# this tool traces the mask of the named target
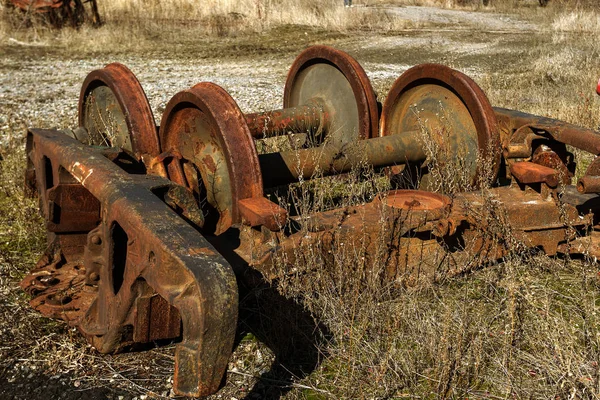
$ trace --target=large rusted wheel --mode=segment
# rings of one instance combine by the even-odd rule
[[[124,65],[117,63],[112,63],[101,69],[92,71],[86,78],[82,86],[79,102],[79,125],[87,130],[87,144],[122,148],[132,153],[139,159],[144,155],[158,156],[160,149],[154,118],[147,98],[139,82],[133,73]]]
[[[257,153],[243,114],[235,102],[227,92],[217,85],[210,83],[200,83],[192,88],[178,93],[169,102],[163,115],[159,133],[162,147],[172,160],[167,165],[170,180],[192,189],[205,215],[205,229],[220,234],[234,224],[242,222],[238,205],[239,200],[263,196],[262,178]]]
[[[479,178],[486,168],[486,175],[497,175],[501,158],[499,132],[495,114],[486,96],[473,80],[461,73],[446,66],[435,64],[422,64],[409,69],[395,81],[383,106],[380,129],[382,136],[406,134],[417,131],[421,133],[417,140],[436,154],[428,154],[428,157],[436,156],[438,165],[453,163],[461,168],[459,172],[468,174],[471,185],[477,185]],[[416,168],[421,187],[427,189],[433,186],[428,182],[427,163]],[[416,171],[408,168],[405,171]]]
[[[330,115],[330,121],[327,131],[327,144],[338,146],[358,140],[377,136],[378,130],[378,111],[376,97],[366,73],[356,60],[342,51],[330,47],[318,45],[310,47],[299,55],[295,60],[288,74],[285,86],[283,107],[287,108],[306,104],[310,99],[319,98],[324,102]]]

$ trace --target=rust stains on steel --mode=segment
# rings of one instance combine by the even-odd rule
[[[331,114],[327,109],[326,104],[320,98],[314,98],[306,104],[290,108],[259,113],[245,114],[246,121],[252,136],[257,139],[292,133],[304,133],[308,132],[316,136],[320,135],[327,130],[331,119]]]
[[[483,163],[477,160],[485,160],[490,165],[491,175],[497,176],[500,166],[500,136],[495,114],[485,94],[471,78],[451,68],[437,64],[422,64],[409,69],[395,81],[384,103],[381,117],[380,128],[382,137],[417,130],[421,130],[430,135],[437,136],[439,141],[446,149],[445,154],[450,157],[465,157],[468,161],[464,167],[469,168],[472,183],[476,185],[482,173]],[[450,160],[439,160],[443,163]],[[453,140],[448,140],[449,135]]]
[[[314,98],[325,102],[328,115],[327,120],[327,127],[330,134],[329,143],[335,145],[346,143],[359,139],[364,139],[378,136],[378,127],[379,121],[377,100],[368,76],[358,62],[346,53],[328,46],[317,45],[310,47],[301,53],[294,61],[288,73],[284,89],[283,108],[297,107],[307,103]]]
[[[500,125],[504,126],[507,131],[513,132],[522,127],[527,126],[539,135],[546,135],[558,142],[566,144],[596,155],[600,155],[600,133],[592,129],[581,127],[562,121],[545,117],[537,116],[518,111],[495,107],[494,109]]]
[[[131,151],[139,159],[159,156],[160,148],[157,130],[152,112],[144,91],[134,74],[125,66],[119,63],[111,63],[103,68],[95,70],[88,74],[82,85],[78,105],[79,125],[87,130],[89,137],[89,144],[120,147]],[[115,124],[112,132],[107,131]]]
[[[234,337],[237,317],[237,284],[229,264],[203,237],[153,193],[175,185],[163,178],[128,174],[102,155],[102,150],[87,147],[57,131],[47,130],[31,130],[28,135],[29,159],[35,169],[37,185],[47,220],[51,190],[79,183],[83,196],[93,196],[85,203],[98,207],[89,217],[96,220],[102,209],[101,223],[91,230],[87,219],[79,226],[72,226],[74,218],[82,214],[68,206],[54,222],[56,228],[46,255],[33,273],[22,283],[35,297],[31,303],[47,314],[66,319],[77,327],[100,352],[113,352],[136,342],[181,337],[176,349],[174,388],[179,393],[192,396],[206,395],[217,391],[225,372]],[[66,282],[72,282],[73,295],[64,291]],[[59,268],[60,263],[66,264],[67,269]]]
[[[523,161],[515,163],[511,166],[511,173],[521,184],[544,183],[550,187],[555,188],[558,184],[559,180],[557,171],[554,169],[530,162]]]
[[[192,88],[176,94],[168,103],[162,118],[160,129],[161,145],[162,149],[168,151],[178,151],[181,155],[181,159],[168,163],[167,168],[170,179],[193,190],[200,190],[197,184],[198,178],[183,179],[176,169],[179,162],[190,164],[189,172],[198,170],[203,186],[202,190],[206,195],[212,216],[219,219],[215,229],[217,234],[225,231],[234,224],[241,222],[242,218],[239,208],[239,200],[262,197],[263,188],[258,157],[250,132],[245,122],[244,116],[235,102],[223,89],[213,83],[200,83]],[[195,192],[197,198],[203,193]]]
[[[134,344],[166,339],[180,339],[176,347],[174,389],[177,394],[202,397],[218,390],[225,373],[236,331],[238,300],[236,277],[227,259],[253,267],[270,280],[300,268],[309,274],[313,265],[302,260],[304,253],[321,254],[325,263],[339,262],[341,245],[360,250],[367,268],[381,267],[381,285],[409,286],[458,274],[499,260],[510,251],[507,241],[497,239],[501,233],[550,255],[588,251],[600,257],[600,237],[597,233],[600,205],[600,156],[596,157],[576,187],[571,184],[576,163],[566,144],[599,155],[600,137],[595,131],[547,118],[491,107],[484,93],[469,77],[442,65],[427,64],[411,68],[395,82],[385,102],[379,127],[374,93],[363,69],[346,53],[320,45],[302,52],[288,73],[282,110],[244,115],[227,91],[212,83],[201,83],[178,93],[167,103],[158,134],[146,96],[132,72],[116,63],[87,75],[79,101],[80,127],[73,132],[33,129],[28,132],[26,183],[29,193],[37,192],[49,235],[49,245],[41,260],[21,284],[32,297],[31,305],[47,316],[64,319],[77,328],[99,352],[116,352]],[[383,168],[422,190],[402,189],[379,193],[368,203],[300,216],[265,197],[265,189],[326,175],[341,174],[363,164]],[[442,150],[437,160],[441,165],[460,160],[471,184],[477,185],[483,176],[491,180],[492,188],[447,196],[422,189],[435,187],[430,168],[432,146]],[[273,136],[282,132],[305,138],[298,150],[259,155],[252,138]],[[109,115],[115,119],[114,130],[108,131],[96,121]]]

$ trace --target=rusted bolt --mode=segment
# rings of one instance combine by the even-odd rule
[[[89,275],[89,279],[94,282],[96,282],[100,280],[100,278],[99,274],[95,272],[91,272]]]
[[[91,238],[91,243],[95,245],[100,245],[102,242],[102,240],[100,236],[98,235],[93,235]]]

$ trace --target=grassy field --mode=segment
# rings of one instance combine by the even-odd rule
[[[98,355],[73,329],[60,322],[45,319],[31,309],[17,284],[36,262],[44,248],[45,235],[36,200],[25,198],[22,187],[25,157],[22,138],[26,126],[73,126],[76,115],[75,107],[79,85],[88,71],[116,59],[133,65],[148,93],[158,121],[167,98],[193,83],[213,77],[238,96],[242,108],[271,108],[276,100],[255,103],[256,97],[280,94],[287,68],[297,53],[310,44],[325,43],[349,52],[365,67],[382,102],[393,80],[407,67],[424,62],[442,62],[473,77],[495,105],[549,116],[596,129],[600,126],[600,99],[593,91],[600,75],[600,13],[592,2],[555,0],[543,9],[534,1],[497,1],[485,8],[479,2],[439,0],[362,1],[345,10],[341,2],[305,0],[292,4],[276,0],[211,1],[200,6],[193,0],[149,1],[123,1],[99,2],[105,24],[97,30],[87,26],[56,31],[3,7],[0,28],[0,280],[0,398],[162,398],[171,397],[174,345],[136,353]],[[393,290],[364,277],[371,273],[368,266],[343,251],[332,265],[315,254],[304,254],[299,269],[311,265],[311,275],[292,274],[248,291],[241,300],[238,342],[228,369],[228,382],[216,398],[298,398],[315,399],[452,398],[577,399],[600,398],[600,278],[596,260],[555,258],[529,252],[510,239],[510,227],[497,225],[498,235],[510,245],[505,261],[440,282]],[[310,210],[326,205],[340,187],[306,182],[299,192],[308,191],[322,203],[299,201]],[[351,201],[370,198],[379,186],[366,184],[362,175],[345,185],[354,195]],[[441,9],[418,19],[429,7]],[[580,165],[590,161],[581,153]],[[234,81],[240,74],[247,82]]]

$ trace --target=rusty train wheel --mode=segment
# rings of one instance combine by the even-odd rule
[[[486,175],[497,176],[500,164],[501,153],[498,126],[494,112],[485,94],[471,78],[446,66],[435,64],[422,64],[409,69],[395,81],[384,103],[380,124],[380,131],[382,136],[397,134],[412,131],[422,131],[424,137],[418,139],[437,143],[437,147],[441,152],[441,163],[460,161],[469,175],[472,185],[478,185],[478,179],[484,172],[484,164],[488,162]],[[426,189],[431,187],[426,170],[422,168],[419,174],[421,187]]]
[[[176,94],[169,102],[163,115],[159,132],[162,148],[173,155],[171,162],[167,164],[170,179],[193,190],[205,215],[205,229],[220,234],[234,224],[242,222],[237,201],[249,198],[261,197],[263,192],[262,176],[255,147],[243,114],[235,102],[227,92],[217,85],[205,82]]]
[[[328,127],[328,144],[339,146],[356,140],[377,136],[378,130],[378,111],[376,97],[369,80],[363,68],[349,55],[339,50],[326,46],[311,46],[304,51],[295,59],[288,74],[285,86],[283,107],[287,108],[305,104],[312,98],[319,98],[323,100],[331,114],[331,121]]]
[[[80,93],[79,104],[79,126],[86,128],[88,136],[88,144],[122,148],[131,152],[139,159],[144,155],[158,156],[160,149],[154,118],[146,96],[139,82],[133,73],[124,65],[117,63],[112,63],[101,69],[92,71],[85,79]]]

